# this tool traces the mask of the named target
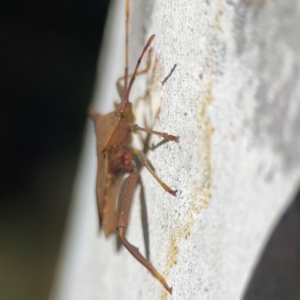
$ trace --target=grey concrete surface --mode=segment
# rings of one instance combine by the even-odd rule
[[[115,236],[107,240],[99,232],[94,191],[96,168],[95,140],[92,122],[88,121],[85,145],[74,189],[74,198],[60,266],[51,299],[202,299],[227,300],[242,299],[253,272],[272,231],[300,188],[300,87],[299,83],[300,57],[300,1],[281,1],[254,0],[236,1],[208,0],[159,1],[131,0],[130,65],[131,70],[146,40],[152,33],[156,34],[153,46],[153,69],[147,78],[139,78],[135,84],[131,98],[132,102],[148,90],[146,100],[138,100],[136,106],[137,123],[151,125],[157,130],[180,136],[180,142],[163,144],[147,154],[157,173],[168,184],[179,191],[176,197],[167,194],[145,169],[141,174],[145,203],[138,187],[134,200],[127,236],[132,243],[149,256],[151,261],[173,287],[173,295],[169,296],[157,281],[123,248],[117,251]],[[101,112],[109,112],[118,98],[114,83],[117,77],[122,75],[124,66],[124,1],[112,1],[105,42],[99,63],[99,80],[95,90],[94,103]],[[175,63],[177,68],[165,84],[160,85]],[[149,145],[158,144],[162,139],[153,136]],[[143,147],[137,135],[134,146]]]

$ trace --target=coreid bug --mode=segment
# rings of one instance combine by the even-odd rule
[[[132,110],[132,104],[129,100],[130,92],[136,76],[147,72],[150,67],[148,64],[146,69],[139,72],[138,70],[143,57],[153,40],[155,36],[151,35],[146,44],[137,62],[134,72],[131,74],[128,73],[128,57],[129,13],[129,0],[126,0],[126,17],[125,74],[117,80],[116,85],[121,99],[120,103],[116,105],[115,111],[102,115],[93,108],[89,108],[89,115],[94,120],[97,143],[97,154],[98,164],[97,169],[96,192],[98,211],[100,221],[100,225],[103,229],[106,237],[116,231],[122,243],[133,256],[136,259],[146,268],[150,271],[153,276],[159,280],[169,293],[172,293],[172,288],[170,288],[165,280],[145,257],[141,254],[137,248],[128,242],[125,236],[134,191],[138,181],[139,173],[133,161],[134,156],[138,157],[142,165],[146,167],[158,182],[166,191],[175,196],[177,191],[172,189],[159,178],[152,168],[150,163],[143,152],[132,148],[132,133],[136,131],[142,131],[160,136],[165,139],[171,141],[178,141],[179,137],[141,127],[136,124],[132,124],[134,117]],[[124,85],[120,84],[124,79]],[[128,175],[124,180],[124,174]]]

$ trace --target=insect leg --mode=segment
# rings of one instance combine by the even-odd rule
[[[132,130],[135,131],[139,130],[142,131],[153,134],[160,136],[167,140],[172,141],[178,142],[179,140],[179,136],[175,136],[167,134],[167,133],[155,131],[150,129],[140,127],[139,125],[135,124],[132,125]]]
[[[145,268],[149,270],[152,275],[161,282],[161,283],[170,294],[172,293],[172,288],[170,288],[164,278],[158,272],[150,262],[139,252],[138,248],[129,243],[125,236],[125,232],[128,224],[128,219],[132,201],[134,190],[137,183],[138,176],[138,172],[134,171],[125,179],[123,183],[119,194],[118,205],[118,224],[116,229],[119,237],[122,243],[125,247],[132,255],[135,259],[139,261]]]
[[[145,166],[147,169],[151,174],[157,181],[162,187],[165,190],[174,196],[176,196],[177,190],[172,190],[167,184],[162,181],[154,171],[152,167],[150,162],[146,156],[142,151],[138,151],[137,154],[138,157],[143,166]]]

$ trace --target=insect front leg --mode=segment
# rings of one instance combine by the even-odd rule
[[[135,259],[139,261],[145,268],[149,270],[152,275],[161,282],[161,283],[170,294],[172,293],[172,288],[169,287],[167,283],[163,277],[145,257],[139,252],[138,248],[129,243],[125,236],[125,233],[127,228],[129,215],[132,201],[133,195],[137,182],[139,174],[136,169],[135,171],[130,173],[130,174],[124,181],[121,187],[119,195],[118,204],[118,215],[117,228],[116,226],[117,233],[122,243],[125,247],[132,255]]]

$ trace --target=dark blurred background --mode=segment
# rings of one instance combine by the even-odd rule
[[[96,67],[109,0],[65,1],[41,1],[37,0],[19,1],[2,0],[0,4],[1,40],[0,54],[1,59],[0,74],[1,85],[0,138],[0,300],[24,300],[47,299],[52,285],[59,252],[79,156],[83,139],[83,133],[87,117],[86,111],[92,96]],[[300,273],[300,191],[293,203],[284,215],[272,235],[256,267],[243,299],[300,299]]]
[[[10,300],[15,299],[48,299],[57,262],[77,164],[83,139],[83,133],[86,121],[86,110],[91,99],[97,62],[105,20],[108,8],[108,0],[67,1],[42,1],[38,0],[18,1],[3,0],[0,5],[1,39],[1,68],[0,153],[1,161],[0,192],[0,299]]]

